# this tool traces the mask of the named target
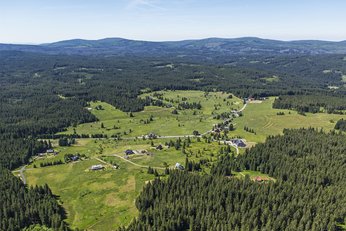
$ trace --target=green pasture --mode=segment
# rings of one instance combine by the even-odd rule
[[[81,124],[76,127],[69,127],[63,134],[72,134],[76,132],[78,134],[106,134],[109,136],[116,134],[120,134],[124,137],[135,137],[145,135],[149,133],[154,133],[161,136],[191,135],[194,129],[202,133],[210,130],[214,124],[222,120],[213,119],[214,115],[240,108],[243,106],[241,100],[233,96],[233,98],[228,98],[229,94],[218,92],[213,92],[205,96],[203,91],[164,91],[157,93],[162,93],[164,98],[174,100],[173,107],[168,108],[153,106],[147,106],[144,111],[134,113],[132,118],[129,113],[123,112],[104,102],[91,102],[91,111],[99,120],[98,122]],[[202,110],[179,110],[177,115],[171,113],[175,107],[181,102],[183,97],[187,98],[186,102],[200,102],[202,106]],[[104,110],[97,110],[96,108],[99,104]],[[149,96],[151,94],[143,94],[141,97]],[[149,120],[152,116],[152,121]]]
[[[266,79],[266,81],[271,83],[272,82],[276,82],[280,81],[280,78],[279,77],[274,75],[275,76],[263,78],[265,81]]]
[[[185,164],[186,153],[189,159],[189,160],[197,162],[201,159],[207,159],[212,161],[210,162],[216,161],[221,147],[227,147],[222,144],[218,144],[218,142],[207,143],[202,139],[199,143],[195,139],[191,139],[192,144],[191,142],[190,146],[185,148],[185,153],[182,152],[182,150],[177,150],[173,147],[169,148],[165,146],[165,142],[170,140],[168,139],[159,139],[153,140],[154,144],[154,147],[149,146],[146,150],[150,153],[149,155],[145,154],[133,155],[129,156],[129,160],[135,163],[146,166],[165,168],[164,167],[174,168],[176,163]],[[155,147],[161,144],[164,147],[163,150],[157,150]],[[232,146],[231,150],[235,152],[235,150]],[[175,141],[177,139],[170,139]],[[127,147],[133,147],[132,145]]]
[[[90,102],[91,111],[99,120],[98,122],[81,124],[76,127],[71,127],[64,133],[93,134],[103,133],[109,136],[118,132],[122,134],[123,140],[105,139],[76,139],[76,143],[69,147],[59,147],[56,140],[51,140],[55,150],[59,152],[58,156],[50,155],[34,159],[25,172],[26,177],[29,185],[37,185],[48,184],[67,212],[67,222],[74,228],[90,230],[115,230],[120,226],[127,225],[138,213],[135,207],[135,200],[145,184],[155,176],[147,174],[147,170],[144,166],[156,167],[161,174],[165,167],[173,168],[176,163],[185,164],[186,153],[190,161],[197,162],[201,159],[208,159],[211,163],[216,161],[221,147],[225,147],[223,143],[214,142],[208,143],[203,139],[191,138],[191,145],[185,148],[185,153],[172,147],[168,148],[165,144],[171,140],[175,142],[176,138],[161,138],[152,140],[139,138],[132,138],[153,132],[160,136],[169,136],[190,135],[195,129],[202,133],[210,130],[214,124],[222,120],[213,119],[213,115],[229,112],[233,109],[240,109],[243,105],[242,100],[235,97],[230,98],[228,94],[219,92],[205,93],[201,91],[161,91],[164,102],[172,104],[172,108],[150,106],[141,112],[134,113],[132,118],[129,113],[123,112],[104,102]],[[296,111],[272,109],[273,97],[259,103],[249,103],[243,112],[243,116],[233,119],[235,130],[228,133],[228,137],[241,137],[246,139],[250,145],[264,141],[268,135],[281,134],[284,128],[314,127],[329,130],[333,129],[337,120],[346,116],[322,113],[299,115]],[[71,163],[53,166],[40,167],[40,163],[62,160],[65,154],[78,154],[86,154],[86,159]],[[179,110],[177,116],[171,113],[185,97],[187,102],[201,102],[202,110]],[[235,173],[235,177],[242,178],[248,174],[252,180],[257,176],[270,179],[260,172],[244,171]],[[100,171],[89,171],[90,167],[96,164],[103,164],[106,168]],[[137,154],[128,156],[127,161],[122,158],[126,149],[134,150]],[[245,126],[254,130],[256,134],[244,131]],[[144,93],[141,97],[149,96],[155,98],[154,93]],[[110,163],[117,164],[120,169],[113,169]],[[163,150],[155,149],[161,143]],[[210,168],[204,168],[204,172],[209,172]],[[282,111],[285,115],[276,115]],[[245,151],[241,148],[240,153]]]
[[[61,165],[27,170],[25,173],[29,185],[42,185],[47,183],[55,195],[59,196],[59,199],[67,213],[67,222],[74,228],[93,230],[114,230],[120,226],[128,224],[138,214],[134,202],[139,193],[147,181],[151,180],[155,177],[146,173],[146,170],[140,169],[120,159],[118,161],[120,169],[113,169],[108,166],[105,170],[95,171],[89,171],[90,166],[96,164],[102,164],[93,158],[88,160]]]
[[[247,175],[249,176],[251,180],[255,180],[257,178],[255,177],[260,177],[264,180],[276,181],[274,180],[277,180],[271,177],[267,174],[262,173],[258,171],[244,170],[246,171],[236,172],[232,172],[236,178],[242,179]]]
[[[306,128],[311,127],[323,129],[326,131],[332,130],[335,126],[335,122],[342,118],[346,119],[346,115],[341,115],[322,113],[315,113],[317,114],[308,113],[304,116],[299,114],[295,111],[291,110],[273,109],[272,104],[274,100],[274,96],[260,103],[249,103],[243,113],[244,116],[234,119],[236,130],[229,133],[229,136],[239,136],[251,142],[264,142],[267,136],[272,135],[281,134],[284,128],[300,128],[304,127]],[[252,129],[257,133],[255,134],[244,131],[245,126]],[[277,115],[278,112],[284,112],[284,115]]]
[[[181,150],[177,150],[173,147],[169,148],[165,146],[165,142],[170,139],[157,139],[153,140],[155,146],[152,146],[151,140],[144,140],[140,139],[132,140],[122,140],[118,141],[110,139],[77,139],[76,144],[69,147],[62,147],[54,146],[54,149],[60,153],[57,156],[51,155],[34,160],[27,168],[25,175],[29,185],[39,185],[48,184],[54,194],[58,196],[61,203],[67,213],[67,222],[74,228],[93,230],[113,230],[121,226],[126,225],[137,215],[137,211],[135,207],[135,200],[145,183],[155,178],[147,173],[147,168],[139,167],[119,157],[124,157],[124,151],[128,149],[136,151],[146,150],[151,155],[143,154],[138,154],[130,155],[128,160],[136,164],[160,168],[158,172],[162,173],[165,167],[174,168],[175,163],[179,162],[184,166],[186,155]],[[203,138],[198,142],[196,138],[191,138],[191,145],[185,149],[188,154],[189,160],[197,161],[203,158],[207,158],[212,161],[216,161],[219,149],[224,145],[217,142],[208,143]],[[63,160],[63,156],[68,153],[75,154],[79,153],[87,155],[87,159],[66,164],[44,167],[40,167],[40,162],[51,162],[59,159]],[[89,170],[91,165],[101,164],[106,167],[104,170],[96,171]],[[164,150],[157,150],[155,147],[160,144],[164,145]],[[116,169],[111,167],[110,163],[116,164],[120,167]],[[98,159],[105,161],[110,164],[101,163]],[[57,141],[52,141],[53,145],[57,145]],[[112,156],[115,154],[119,156]]]

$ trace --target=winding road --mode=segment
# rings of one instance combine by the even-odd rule
[[[197,137],[201,137],[212,132],[212,130],[210,130],[200,135],[194,136],[196,135],[186,135],[166,136],[158,136],[157,139],[163,139],[178,138]],[[119,158],[135,166],[142,168],[147,168],[150,166],[141,165],[133,162],[125,158],[118,154],[107,155]],[[239,155],[239,147],[231,142],[225,140],[219,142],[225,142],[235,148],[236,150],[237,155]],[[135,137],[123,138],[121,139],[128,140],[139,139],[143,139],[144,136],[138,136],[140,137]],[[245,103],[241,109],[238,111],[240,112],[244,111],[247,106],[247,103]],[[108,164],[110,164],[98,158],[94,158],[97,160],[103,163]],[[153,167],[151,168],[164,170],[166,168],[160,167]],[[224,122],[231,120],[231,118],[224,120]]]
[[[156,169],[164,170],[167,168],[161,167],[155,167],[137,164],[125,158],[118,154],[112,154],[106,156],[111,156],[119,158],[135,166],[142,168],[148,168],[150,167]],[[201,137],[212,132],[212,130],[209,130],[200,135],[194,136],[196,135],[187,135],[167,136],[158,136],[157,139],[161,139],[178,138],[197,137]],[[23,183],[26,185],[27,183],[24,173],[27,169],[25,164],[20,170],[13,171],[13,173],[15,172],[19,172],[20,177]],[[221,142],[225,142],[230,145],[236,149],[237,154],[239,154],[239,150],[238,146],[228,141],[219,141]],[[95,157],[94,159],[102,163],[108,165],[112,165],[99,158]],[[141,137],[121,138],[127,140],[139,139],[143,138],[143,136],[139,136]],[[246,102],[241,109],[238,111],[240,112],[244,111],[247,106]],[[231,120],[231,118],[224,120],[224,122]]]
[[[212,132],[214,130],[209,130],[201,134],[196,136],[197,135],[190,135],[192,134],[187,135],[183,135],[169,136],[157,136],[157,139],[162,139],[177,138],[198,137],[202,138],[201,137],[208,134]],[[142,139],[143,139],[144,135],[143,136],[133,137],[121,138],[124,140]],[[240,112],[244,111],[247,106],[247,103],[245,103],[241,109],[238,111]],[[227,118],[229,119],[225,119],[224,122],[227,122],[231,120],[233,118]]]
[[[133,162],[125,158],[118,154],[113,154],[109,155],[106,156],[109,156],[116,157],[121,159],[135,166],[143,168],[148,168],[150,167],[156,169],[165,170],[165,168],[163,167],[156,167],[141,165]]]
[[[26,181],[25,174],[24,176],[24,171],[25,171],[27,166],[26,165],[22,166],[19,170],[13,171],[12,172],[14,173],[19,172],[20,178],[25,185],[26,185],[27,182]]]

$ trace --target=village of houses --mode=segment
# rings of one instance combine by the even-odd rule
[[[152,147],[148,150],[144,149],[139,150],[129,149],[124,150],[122,156],[119,156],[131,163],[130,156],[142,156],[140,155],[154,156],[153,150],[157,151],[161,151],[170,147],[166,145],[159,144]],[[103,170],[109,167],[113,169],[118,169],[120,165],[113,165],[98,158],[95,158],[103,163],[90,166],[89,171],[96,171]],[[83,154],[65,154],[64,159],[65,163],[72,163],[89,159]],[[223,144],[231,145],[237,149],[246,147],[246,141],[242,139],[235,139],[225,140]],[[46,150],[46,152],[42,153],[38,153],[34,160],[42,159],[59,155],[59,151],[52,148]],[[225,122],[217,126],[215,125],[211,132],[213,134],[218,134],[222,132],[225,128],[228,123],[228,121]],[[142,138],[152,140],[161,138],[165,138],[158,135],[154,133],[149,133],[149,134],[142,136]],[[182,164],[177,162],[174,166],[174,168],[180,170],[185,170]],[[202,137],[202,134],[195,134],[194,137]],[[61,164],[64,162],[59,162],[55,164]]]
[[[161,136],[154,133],[150,133],[137,138],[147,139],[149,140],[169,138],[202,137],[208,133],[214,136],[218,136],[224,131],[228,131],[233,118],[236,118],[242,116],[242,112],[245,108],[248,103],[261,103],[265,98],[258,99],[250,98],[245,98],[244,101],[244,107],[239,110],[232,110],[228,117],[224,118],[223,122],[214,125],[211,130],[201,134],[197,131],[194,131],[193,135],[179,136],[170,137],[166,136]],[[142,155],[153,156],[154,154],[151,150],[161,151],[170,147],[160,144],[152,147],[149,150],[145,149],[137,150],[129,149],[123,150],[122,155],[115,155],[133,164],[136,164],[131,161],[131,156],[138,156]],[[98,171],[111,168],[115,170],[121,167],[116,164],[111,164],[98,158],[95,158],[102,163],[92,165],[86,170],[91,171]],[[246,148],[247,146],[246,140],[239,138],[233,138],[228,140],[224,140],[223,143],[231,146],[235,148],[239,155],[239,148]],[[68,154],[64,156],[65,163],[82,161],[88,159],[85,155],[75,154]],[[38,159],[42,158],[46,158],[50,156],[57,156],[59,152],[51,148],[44,153],[40,153],[34,158]],[[184,170],[184,166],[180,163],[176,162],[174,166],[170,167],[180,170]],[[259,176],[254,178],[254,180],[260,182],[264,180]]]

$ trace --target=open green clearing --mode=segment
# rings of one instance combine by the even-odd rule
[[[50,156],[37,159],[31,165],[27,166],[27,170],[25,174],[29,185],[41,185],[47,183],[51,188],[54,194],[58,195],[61,202],[67,213],[67,222],[74,228],[94,230],[113,230],[122,225],[128,224],[137,213],[135,206],[134,201],[144,185],[148,180],[152,180],[155,176],[147,174],[145,169],[139,168],[119,158],[115,162],[121,167],[116,170],[96,159],[104,155],[109,155],[116,152],[116,144],[114,140],[79,139],[75,145],[68,147],[55,147],[55,150],[60,152],[57,156]],[[49,162],[60,159],[62,160],[65,154],[78,154],[76,153],[84,154],[89,158],[85,160],[60,165],[45,167],[40,167],[39,163]],[[97,164],[103,164],[106,168],[100,171],[90,171],[89,168]]]
[[[155,93],[163,93],[163,98],[173,100],[172,108],[152,106],[147,106],[144,111],[135,113],[131,118],[129,113],[125,113],[104,102],[92,102],[90,106],[92,112],[100,121],[92,123],[81,124],[76,127],[71,127],[66,131],[61,134],[72,134],[75,132],[78,134],[106,134],[109,136],[116,134],[120,134],[124,137],[135,137],[145,135],[149,133],[153,133],[162,136],[192,135],[193,130],[198,130],[201,134],[210,130],[215,123],[221,122],[221,120],[213,119],[214,115],[220,114],[224,112],[228,112],[232,109],[240,109],[243,105],[242,100],[235,97],[229,98],[229,94],[218,92],[212,92],[205,96],[204,92],[200,91],[163,91]],[[179,110],[177,115],[171,113],[181,102],[196,103],[200,102],[202,106],[201,110],[193,109]],[[141,97],[149,96],[154,94],[143,94]],[[100,105],[103,110],[97,110],[96,107]],[[100,128],[102,123],[105,128]],[[182,97],[186,97],[184,102]],[[152,116],[152,121],[149,120]]]
[[[260,172],[256,171],[246,170],[247,171],[237,172],[233,172],[234,176],[238,178],[244,178],[247,174],[250,178],[250,179],[255,181],[257,177],[262,177],[260,178],[264,181],[273,181],[277,180],[273,178],[268,176],[267,174],[264,174]]]
[[[321,128],[326,131],[334,129],[335,122],[342,118],[346,119],[346,115],[341,115],[322,113],[315,113],[317,114],[308,113],[304,116],[299,114],[295,111],[278,109],[273,109],[272,105],[274,98],[272,97],[260,103],[249,103],[243,113],[244,116],[234,119],[236,130],[229,133],[229,136],[240,136],[251,142],[264,142],[267,136],[272,135],[281,134],[284,128],[300,128],[304,127],[306,128],[310,127]],[[257,135],[245,131],[244,126],[254,129]],[[278,112],[283,112],[285,115],[277,115]]]
[[[342,75],[342,82],[346,82],[346,75]]]
[[[277,76],[271,76],[273,77],[262,78],[268,82],[276,82],[280,81],[280,78]]]
[[[163,150],[156,150],[155,148],[149,147],[147,150],[153,155],[130,155],[129,160],[135,163],[146,166],[158,167],[162,168],[168,166],[169,168],[173,168],[177,162],[184,165],[185,163],[186,154],[183,153],[182,150],[176,150],[174,147],[168,148],[164,145],[166,140],[154,140],[155,146],[161,144],[164,146]],[[185,153],[187,153],[189,160],[193,161],[197,161],[201,159],[207,159],[211,162],[216,161],[220,147],[226,147],[226,146],[217,142],[207,143],[203,140],[197,143],[196,139],[191,139],[192,144],[191,142],[190,146],[185,148]],[[209,169],[203,169],[208,172]],[[235,152],[234,148],[231,149]],[[132,145],[127,147],[133,147]]]
[[[127,225],[137,214],[135,206],[135,199],[146,183],[155,177],[147,173],[147,168],[134,165],[133,163],[144,166],[158,167],[159,173],[163,173],[164,167],[174,168],[175,163],[179,162],[184,166],[186,155],[181,150],[177,150],[173,147],[169,148],[164,145],[168,139],[153,140],[155,146],[162,144],[165,148],[162,150],[158,150],[152,145],[150,140],[123,140],[117,141],[110,139],[77,139],[77,143],[69,147],[54,147],[54,149],[60,153],[56,156],[52,155],[36,159],[32,164],[28,165],[25,174],[27,181],[29,185],[42,185],[46,183],[50,186],[54,194],[59,196],[59,199],[67,212],[67,222],[74,228],[93,230],[113,230],[123,225]],[[216,161],[219,149],[226,146],[217,142],[207,143],[202,139],[198,142],[196,138],[191,138],[191,144],[185,150],[188,154],[189,160],[194,161],[208,158],[211,162]],[[76,154],[78,153],[87,155],[87,159],[66,164],[44,167],[40,167],[40,163],[49,162],[60,159],[62,160],[65,154]],[[128,157],[129,162],[122,158],[126,149],[130,149],[136,151],[145,150],[151,154],[135,154]],[[90,171],[89,168],[97,164],[103,164],[106,168],[100,171]],[[100,159],[108,163],[117,164],[120,169],[115,169],[104,163],[100,162]],[[206,168],[203,172],[209,172],[210,168]],[[55,141],[52,145],[56,145]]]
[[[113,230],[120,226],[129,224],[138,212],[135,207],[135,199],[146,183],[155,177],[147,172],[147,166],[155,167],[162,174],[165,167],[173,168],[176,162],[185,165],[186,153],[190,161],[197,162],[202,159],[207,159],[211,163],[216,161],[221,147],[227,147],[221,142],[215,142],[207,143],[204,139],[191,138],[191,144],[185,148],[185,154],[181,149],[177,150],[173,147],[169,148],[165,146],[166,142],[174,141],[178,138],[171,138],[148,140],[139,139],[125,139],[121,140],[107,139],[77,139],[75,145],[68,147],[58,147],[56,139],[52,141],[55,150],[60,151],[56,157],[52,155],[35,159],[27,168],[25,175],[29,185],[41,185],[47,183],[60,200],[67,213],[67,222],[74,228],[93,230]],[[71,127],[64,133],[71,134],[75,132],[79,134],[102,134],[112,135],[119,132],[126,138],[140,136],[153,132],[161,136],[172,136],[191,135],[193,130],[197,130],[202,133],[210,130],[214,124],[222,120],[212,119],[215,115],[244,107],[242,100],[235,97],[229,98],[229,94],[217,92],[206,94],[200,91],[164,91],[155,93],[162,94],[163,102],[172,104],[172,108],[152,106],[146,107],[143,112],[133,113],[134,118],[106,103],[100,102],[91,102],[92,113],[100,120],[95,123],[80,124],[76,127]],[[346,116],[323,113],[300,115],[296,111],[272,109],[273,97],[261,102],[249,103],[244,111],[243,116],[233,119],[233,123],[236,129],[228,133],[228,137],[243,137],[251,144],[263,142],[268,135],[280,134],[284,128],[317,127],[326,130],[332,130],[337,120]],[[85,154],[87,159],[71,163],[45,167],[40,167],[40,163],[51,162],[57,160],[63,160],[65,154],[78,154]],[[171,113],[183,99],[189,103],[200,102],[202,106],[202,110],[178,110],[178,116]],[[234,177],[244,177],[248,174],[253,181],[256,176],[271,180],[267,175],[251,171],[237,172]],[[102,163],[106,168],[100,171],[89,171],[90,166]],[[138,154],[130,155],[127,160],[123,159],[126,149],[136,150]],[[245,126],[254,130],[256,134],[247,132],[243,129]],[[204,165],[202,173],[208,173],[211,169]],[[154,93],[145,93],[141,97],[149,96],[155,98]],[[119,164],[119,169],[112,168],[110,164]],[[154,148],[161,144],[164,150],[158,150]],[[154,119],[147,124],[142,122],[149,120],[151,115]],[[101,104],[102,110],[95,109]],[[141,154],[141,150],[146,150],[146,154]],[[282,111],[285,115],[276,115]],[[240,153],[245,151],[241,148]]]
[[[109,168],[104,170],[92,172],[88,170],[92,164],[101,164],[97,160],[92,159],[81,161],[74,163],[28,170],[25,174],[30,185],[41,185],[47,183],[55,194],[59,196],[59,199],[67,212],[67,222],[74,228],[94,230],[113,230],[121,225],[128,224],[137,213],[135,206],[134,201],[144,185],[146,181],[151,180],[155,177],[125,162],[121,162],[121,168],[116,170]]]

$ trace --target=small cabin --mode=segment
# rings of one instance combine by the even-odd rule
[[[175,168],[180,170],[184,170],[184,168],[180,163],[176,163],[175,166]]]
[[[79,160],[79,156],[77,155],[75,155],[70,158],[72,161],[76,161]]]
[[[128,150],[125,151],[126,156],[127,155],[130,155],[135,154],[133,150],[128,149]]]
[[[253,179],[257,182],[262,182],[265,180],[263,179],[259,176],[257,176]]]
[[[244,147],[242,148],[246,147],[246,146],[245,142],[241,139],[235,139],[231,140],[232,143],[238,147]]]
[[[100,170],[104,169],[104,166],[100,164],[98,165],[92,165],[90,169],[93,170]]]

